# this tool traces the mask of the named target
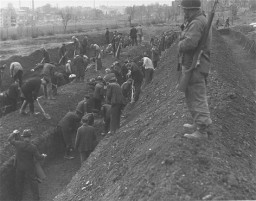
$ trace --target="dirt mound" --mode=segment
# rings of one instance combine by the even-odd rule
[[[256,199],[256,152],[255,119],[256,109],[250,85],[241,70],[241,66],[237,65],[236,58],[216,31],[213,38],[212,55],[212,72],[209,78],[209,103],[213,121],[213,125],[209,133],[210,139],[206,141],[194,141],[183,138],[184,131],[181,125],[191,121],[186,108],[183,95],[175,90],[177,77],[176,72],[177,57],[176,46],[167,51],[162,58],[152,83],[145,88],[139,102],[126,108],[125,115],[120,131],[113,136],[102,141],[88,160],[73,178],[71,182],[55,199],[56,201],[71,200],[102,200],[106,201],[119,200],[202,200]]]

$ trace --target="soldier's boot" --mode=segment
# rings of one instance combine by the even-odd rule
[[[185,123],[183,126],[184,128],[191,129],[195,129],[196,127],[196,125],[194,124]]]
[[[208,126],[203,125],[199,125],[197,128],[197,130],[191,134],[184,134],[184,137],[191,139],[206,139],[208,138],[207,129],[206,131],[207,127]]]

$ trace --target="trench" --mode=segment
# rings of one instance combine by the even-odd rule
[[[74,159],[68,160],[64,158],[64,144],[61,136],[55,128],[54,129],[48,130],[46,135],[35,139],[33,142],[38,148],[40,153],[47,153],[47,157],[44,161],[40,161],[46,175],[46,179],[41,183],[39,183],[39,190],[40,200],[45,201],[53,200],[55,196],[59,194],[63,188],[67,185],[75,174],[79,169],[81,165],[80,162],[79,153],[76,151],[73,152]],[[0,189],[0,201],[15,201],[15,195],[14,191],[15,187],[15,169],[13,163],[14,157],[12,157],[2,165],[0,171],[1,186]],[[94,127],[96,128],[97,142],[98,143],[105,137],[100,134],[103,132],[103,125],[102,120],[98,118],[99,119],[95,119]],[[25,181],[23,197],[23,201],[33,201],[32,194],[29,185]],[[73,136],[74,141],[75,136]]]

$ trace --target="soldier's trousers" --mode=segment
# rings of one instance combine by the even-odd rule
[[[185,93],[185,96],[188,109],[190,112],[194,122],[192,123],[196,124],[199,129],[204,128],[210,125],[212,122],[210,115],[207,99],[206,88],[206,79],[207,75],[200,72],[196,69],[192,72],[192,75],[188,85],[188,87]]]
[[[134,99],[135,102],[138,101],[140,95],[141,89],[141,87],[142,83],[140,82],[134,82],[134,86],[135,90]]]
[[[80,160],[81,164],[82,166],[82,164],[89,156],[92,151],[81,151],[83,152],[79,152],[80,156]]]
[[[115,132],[116,130],[120,128],[120,122],[121,114],[122,104],[113,104],[112,106],[111,104],[110,117],[110,130],[111,132]]]
[[[27,170],[25,170],[19,169],[17,166],[16,171],[15,184],[16,190],[17,200],[22,200],[23,194],[23,190],[25,178],[28,179],[28,182],[30,186],[33,196],[33,200],[39,200],[39,191],[38,184],[36,180],[36,173],[35,168]]]
[[[28,104],[29,104],[30,112],[33,113],[34,113],[34,101],[32,92],[27,92],[29,93],[23,92],[25,99],[21,107],[21,111],[23,112],[25,111]]]

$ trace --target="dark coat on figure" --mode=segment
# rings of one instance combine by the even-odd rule
[[[30,171],[28,170],[33,170],[35,167],[35,160],[40,160],[44,158],[41,154],[39,154],[37,147],[33,144],[31,142],[25,141],[16,140],[15,138],[15,134],[11,134],[8,140],[15,148],[16,150],[16,166],[18,169],[25,170]]]
[[[37,98],[41,87],[41,83],[42,83],[41,79],[36,77],[31,77],[33,78],[30,78],[24,82],[21,88],[21,90],[25,97],[30,94],[30,95],[32,94],[34,100],[36,100],[36,98]]]
[[[63,129],[63,128],[70,131],[71,132],[75,131],[79,125],[81,118],[75,113],[77,112],[68,112],[60,121],[58,125]]]
[[[89,151],[93,151],[95,147],[97,142],[96,139],[96,133],[95,128],[86,124],[83,124],[80,128],[79,126],[77,133],[75,143],[75,148],[80,152]]]
[[[106,94],[107,102],[111,104],[111,105],[118,104],[124,104],[124,98],[122,92],[122,90],[119,84],[117,83],[110,83],[107,87],[107,92]]]

